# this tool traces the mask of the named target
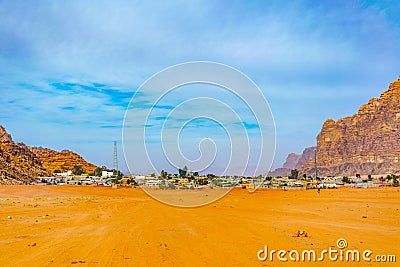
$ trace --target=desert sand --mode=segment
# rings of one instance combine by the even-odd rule
[[[219,200],[198,208],[177,208],[156,201],[139,188],[114,189],[101,187],[67,186],[0,186],[0,266],[283,266],[398,266],[400,259],[400,190],[395,188],[360,189],[356,188],[346,188],[323,190],[318,194],[316,190],[287,191],[275,190],[261,190],[251,193],[243,189],[235,189]],[[397,263],[383,263],[369,262],[349,263],[340,261],[332,262],[326,259],[322,262],[281,262],[276,259],[263,261],[258,260],[256,253],[267,245],[269,249],[298,250],[312,249],[319,251],[336,246],[336,241],[341,238],[347,239],[349,249],[372,250],[374,254],[397,254]],[[295,237],[298,230],[307,232],[307,236]]]

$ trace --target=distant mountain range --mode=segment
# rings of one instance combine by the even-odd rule
[[[289,154],[283,167],[270,172],[270,176],[285,176],[289,174],[291,169],[298,169],[300,174],[314,175],[314,150],[317,149],[317,167],[319,176],[353,176],[357,174],[366,175],[370,174],[381,175],[385,174],[400,173],[400,78],[390,84],[388,89],[381,94],[380,98],[372,98],[368,103],[361,106],[357,114],[340,119],[336,121],[329,119],[324,123],[321,131],[317,137],[317,146],[306,149],[301,156],[296,154]]]
[[[285,162],[282,168],[275,169],[275,170],[270,172],[269,175],[275,177],[280,176],[284,177],[290,175],[292,169],[300,169],[307,163],[313,159],[314,159],[316,146],[312,147],[311,147],[304,149],[303,153],[301,154],[290,153],[287,157]]]
[[[47,148],[33,147],[26,146],[24,143],[17,143],[13,141],[11,135],[7,133],[4,127],[0,126],[0,184],[25,184],[34,181],[36,177],[52,175],[55,170],[64,171],[73,170],[74,166],[80,166],[87,173],[93,173],[97,167],[93,164],[87,162],[79,155],[73,152],[64,150],[65,151],[58,152]]]

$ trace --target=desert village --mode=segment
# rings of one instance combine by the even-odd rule
[[[210,174],[206,176],[196,176],[192,173],[183,176],[175,175],[164,177],[153,174],[144,176],[142,175],[117,176],[115,171],[108,171],[106,170],[101,172],[101,176],[93,176],[85,174],[79,176],[73,175],[71,171],[56,174],[50,177],[38,177],[37,181],[31,184],[42,186],[47,185],[63,185],[102,186],[117,188],[124,186],[136,187],[137,186],[152,187],[162,189],[197,189],[219,187],[226,187],[231,188],[236,187],[244,189],[250,189],[261,188],[291,190],[308,189],[334,189],[340,187],[375,188],[385,186],[399,186],[399,177],[395,175],[386,175],[386,177],[378,175],[374,175],[362,176],[357,174],[353,177],[333,177],[315,178],[309,176],[293,177],[263,177],[223,176],[221,177]]]

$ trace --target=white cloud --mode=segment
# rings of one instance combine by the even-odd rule
[[[353,110],[370,97],[378,96],[399,73],[400,63],[400,52],[399,9],[397,4],[356,2],[327,3],[311,1],[288,3],[268,1],[259,3],[198,1],[139,2],[111,2],[101,1],[94,4],[79,1],[59,2],[1,1],[0,6],[0,77],[1,103],[6,103],[0,111],[0,116],[18,132],[18,123],[6,118],[12,117],[26,123],[30,120],[32,133],[40,131],[34,128],[35,123],[47,128],[64,142],[72,142],[71,135],[52,129],[58,120],[74,123],[81,133],[99,125],[114,127],[122,120],[124,100],[112,99],[112,93],[90,92],[76,88],[66,92],[50,86],[52,82],[89,85],[95,82],[104,84],[117,93],[132,92],[150,76],[168,66],[190,60],[210,60],[229,64],[244,72],[257,82],[269,100],[280,125],[298,127],[304,120],[314,127],[307,133],[300,133],[303,141],[311,144],[322,122],[320,118],[328,114],[335,118]],[[286,151],[285,143],[297,138],[288,127],[283,134],[278,134],[278,151]],[[118,129],[102,129],[114,136],[118,136]],[[74,139],[90,139],[85,135],[76,133]],[[303,112],[292,112],[299,108],[303,108]],[[22,86],[18,83],[23,83],[36,87]],[[340,102],[343,108],[336,108]]]

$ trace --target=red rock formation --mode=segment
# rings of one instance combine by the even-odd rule
[[[315,146],[311,147],[305,148],[301,155],[300,154],[290,153],[287,157],[285,162],[282,168],[278,168],[270,172],[269,172],[268,176],[276,177],[279,176],[285,177],[291,174],[291,170],[296,169],[300,169],[307,163],[311,160],[314,159],[314,155],[316,147]],[[299,173],[300,176],[304,173]]]
[[[63,171],[73,170],[74,166],[81,166],[85,173],[93,173],[97,167],[96,165],[87,162],[79,155],[73,152],[66,150],[59,152],[46,148],[44,149],[40,147],[30,147],[30,150],[37,155],[38,159],[40,160],[42,164],[48,171],[52,173],[56,170]]]
[[[316,148],[314,145],[313,147],[309,147],[305,149],[304,150],[301,155],[301,156],[296,165],[295,168],[299,170],[300,169],[311,160],[313,160],[315,156],[315,152]]]
[[[0,124],[0,142],[13,142],[13,141],[10,134],[8,134],[4,128]]]
[[[15,143],[10,136],[2,126],[0,126],[0,184],[25,184],[36,180],[37,176],[47,176],[52,174],[57,168],[61,171],[73,170],[74,166],[81,166],[85,172],[92,173],[98,167],[85,161],[82,157],[75,153],[70,151],[66,151],[58,152],[53,150],[27,146],[23,143]]]
[[[36,177],[41,176],[45,176],[49,174],[45,168],[41,164],[34,153],[32,153],[26,145],[22,143],[14,143],[10,135],[6,132],[4,128],[0,126],[0,184],[25,184],[34,181]]]
[[[302,155],[293,153],[290,153],[287,157],[285,162],[283,166],[283,168],[291,170],[296,168],[296,166]]]
[[[361,106],[357,114],[340,119],[336,122],[330,118],[324,123],[321,131],[317,137],[317,165],[320,176],[337,175],[374,174],[400,173],[400,102],[400,76],[399,79],[389,85],[389,89],[381,94],[380,98],[372,98],[368,103]],[[313,162],[309,161],[300,171],[309,174],[313,173]]]

